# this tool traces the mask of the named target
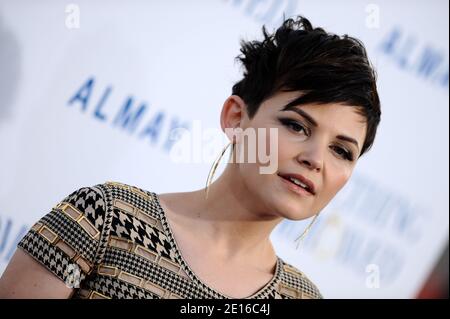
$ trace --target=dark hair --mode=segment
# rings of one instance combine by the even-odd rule
[[[301,91],[305,93],[288,105],[299,105],[313,103],[340,103],[356,107],[359,114],[365,117],[367,121],[367,128],[365,140],[359,156],[361,156],[370,149],[374,141],[381,114],[380,105],[376,84],[376,73],[369,60],[364,45],[361,41],[346,34],[341,37],[327,32],[319,27],[313,28],[309,20],[299,15],[295,20],[291,18],[284,21],[282,25],[272,34],[267,33],[265,26],[261,27],[265,38],[261,41],[247,41],[241,40],[241,54],[237,58],[244,66],[244,78],[235,84],[232,88],[232,94],[240,96],[247,105],[247,111],[250,118],[255,115],[261,103],[279,91]]]

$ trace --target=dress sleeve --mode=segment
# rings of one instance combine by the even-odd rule
[[[30,255],[63,281],[71,288],[79,288],[80,283],[90,274],[94,271],[104,224],[107,209],[103,187],[95,186],[83,187],[74,191],[57,204],[31,228],[18,244],[18,247]]]

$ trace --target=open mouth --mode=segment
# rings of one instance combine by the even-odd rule
[[[299,180],[299,179],[289,175],[284,175],[278,174],[282,179],[289,183],[292,188],[297,191],[301,193],[306,193],[310,195],[314,195],[315,194],[311,187],[305,183]]]

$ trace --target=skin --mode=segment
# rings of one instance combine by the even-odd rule
[[[299,173],[311,180],[315,184],[316,196],[299,196],[286,188],[278,174],[259,174],[260,163],[228,163],[222,175],[210,185],[207,200],[203,189],[192,192],[159,194],[159,196],[185,260],[199,277],[211,287],[224,294],[241,298],[249,296],[270,280],[274,273],[276,261],[276,255],[269,239],[270,234],[276,225],[285,218],[292,220],[300,220],[311,217],[321,211],[347,182],[356,164],[366,133],[365,119],[360,116],[354,107],[333,104],[321,105],[305,105],[300,108],[306,112],[317,122],[318,127],[312,127],[301,116],[294,112],[280,111],[284,105],[298,97],[301,92],[282,92],[263,102],[256,114],[251,120],[247,115],[245,102],[238,96],[231,96],[225,101],[221,115],[221,128],[267,128],[278,127],[278,171],[285,173]],[[296,126],[287,127],[279,122],[279,116],[294,120],[310,130],[310,136],[306,136],[304,132]],[[353,152],[354,161],[349,161],[341,156],[342,150],[336,147],[342,147]],[[339,134],[351,137],[357,141],[358,146],[336,139]],[[245,139],[238,138],[234,140],[246,150]],[[228,278],[240,278],[236,282]],[[269,141],[268,134],[263,137]]]
[[[276,255],[269,238],[271,232],[283,219],[298,220],[309,218],[320,212],[346,183],[354,170],[366,133],[366,121],[353,107],[334,104],[297,106],[317,122],[317,127],[312,126],[300,115],[291,111],[281,111],[282,107],[299,96],[300,92],[280,92],[262,103],[252,120],[247,115],[245,102],[239,97],[232,94],[224,103],[220,119],[222,129],[229,128],[268,128],[261,138],[270,141],[269,128],[278,128],[278,148],[266,151],[277,151],[277,174],[260,174],[259,167],[264,163],[228,163],[223,173],[210,186],[207,200],[204,188],[189,192],[157,194],[184,259],[200,279],[214,289],[233,298],[243,298],[249,296],[261,288],[273,277],[276,263]],[[0,298],[69,298],[73,291],[42,266],[19,249],[15,254],[0,280]],[[302,174],[314,183],[316,194],[312,196],[300,196],[286,187],[278,172]],[[246,150],[249,146],[245,139],[229,137],[236,145]],[[346,135],[356,140],[358,145],[337,139],[336,135]],[[354,161],[349,161],[342,156],[344,148],[353,152]],[[280,122],[281,116],[297,123],[288,125]],[[299,125],[306,127],[307,135]]]
[[[26,253],[20,249],[17,249],[2,275],[0,279],[0,299],[13,299],[17,298],[36,299],[67,299],[72,295],[73,290],[65,285],[65,283],[55,276],[42,265]]]

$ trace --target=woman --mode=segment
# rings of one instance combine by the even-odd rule
[[[303,273],[277,256],[269,239],[269,234],[282,219],[299,220],[317,216],[349,179],[358,160],[373,144],[381,114],[376,85],[376,76],[361,42],[346,35],[342,37],[325,32],[322,28],[314,28],[306,18],[287,19],[275,33],[269,35],[263,26],[263,41],[242,42],[240,59],[245,69],[244,78],[233,86],[232,94],[224,103],[220,118],[222,129],[229,133],[233,161],[228,163],[222,175],[204,189],[188,192],[159,194],[126,184],[111,182],[78,189],[61,201],[31,229],[23,239],[0,281],[0,297],[80,298],[323,298],[316,285]],[[243,153],[261,151],[239,132],[254,130],[257,139],[268,141],[263,151],[275,154],[276,163],[274,171],[262,173],[262,161],[238,160]]]

